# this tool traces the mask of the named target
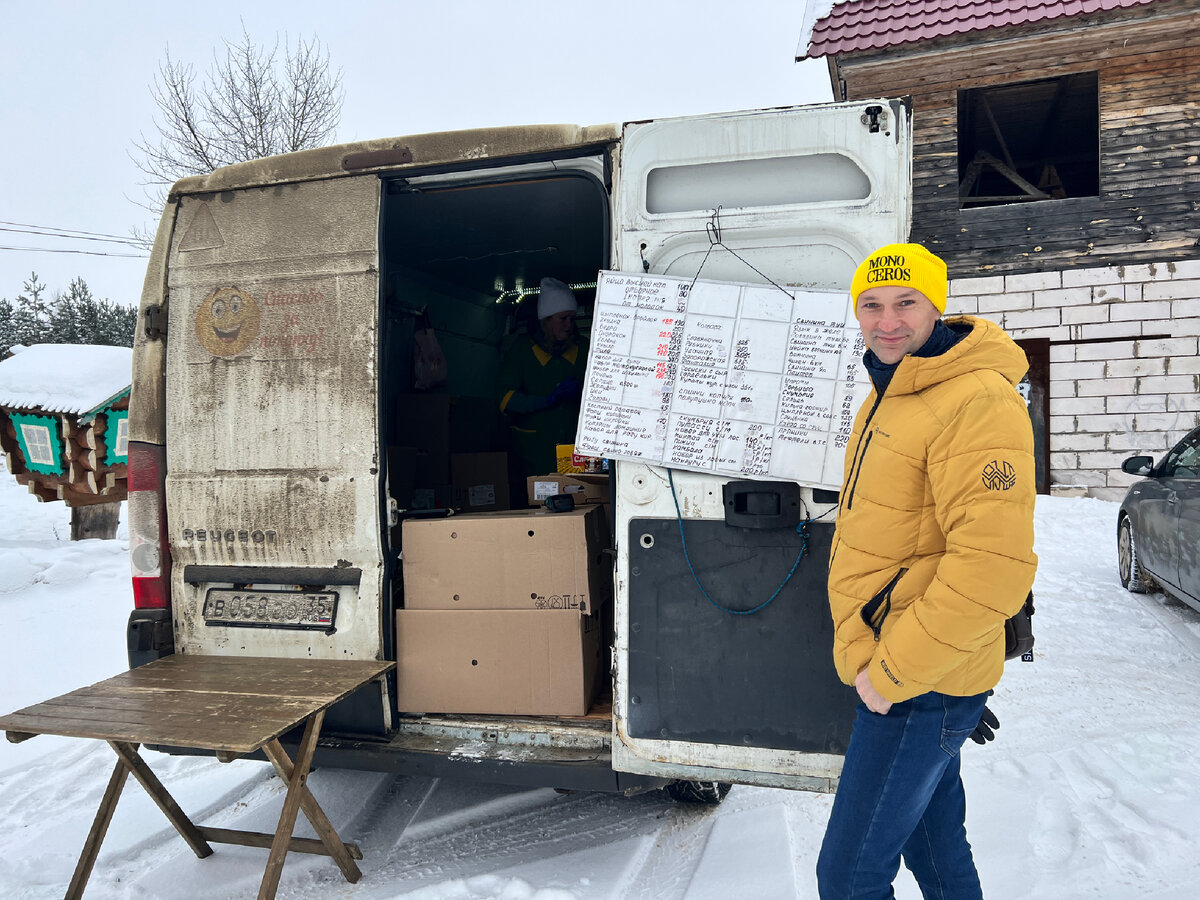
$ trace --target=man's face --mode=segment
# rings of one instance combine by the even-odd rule
[[[896,364],[906,355],[920,348],[929,337],[941,313],[924,294],[912,288],[900,286],[880,286],[863,291],[858,297],[856,311],[865,343],[884,364]]]
[[[549,340],[555,343],[565,342],[572,336],[576,312],[568,310],[547,317],[541,320],[544,333]]]

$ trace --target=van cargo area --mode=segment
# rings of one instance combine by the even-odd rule
[[[411,753],[425,749],[433,759],[467,760],[476,770],[508,767],[537,783],[606,789],[656,787],[662,781],[612,773],[610,754],[612,697],[608,672],[613,620],[591,598],[607,603],[612,588],[611,523],[597,504],[577,523],[528,506],[527,476],[515,464],[497,389],[501,361],[515,339],[538,328],[536,288],[544,275],[572,284],[583,311],[579,329],[586,339],[596,273],[608,265],[610,220],[603,154],[497,171],[385,180],[382,188],[380,272],[383,289],[383,343],[380,399],[388,448],[388,492],[400,521],[389,530],[392,596],[402,648],[388,648],[401,662],[396,693],[398,714],[389,747]],[[414,383],[414,331],[431,325],[446,363],[446,382],[421,392]],[[539,713],[536,718],[461,717],[486,710],[502,714]],[[436,511],[448,506],[471,514],[438,520]],[[590,566],[578,580],[563,568]],[[532,760],[556,773],[528,771]],[[569,588],[578,581],[583,611]],[[414,718],[425,706],[438,711]]]

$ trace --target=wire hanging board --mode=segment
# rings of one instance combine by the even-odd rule
[[[847,292],[811,291],[764,285],[602,271],[599,275],[588,362],[576,442],[576,453],[733,477],[792,480],[813,487],[840,488],[845,451],[856,411],[870,389],[861,361],[864,348]]]

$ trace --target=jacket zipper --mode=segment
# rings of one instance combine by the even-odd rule
[[[890,613],[892,592],[899,581],[907,572],[907,568],[902,567],[883,589],[864,605],[860,612],[861,619],[872,631],[876,642],[880,641],[882,625]],[[882,613],[876,616],[882,606]]]
[[[858,480],[868,447],[873,435],[869,433],[869,427],[875,413],[883,397],[883,392],[877,394],[876,399],[864,423],[863,431],[860,435],[859,443],[861,448],[861,456],[858,447],[856,447],[855,456],[852,462],[852,480],[848,477],[847,484],[851,486],[846,502],[846,510],[852,509],[852,503]],[[864,444],[863,435],[867,436]]]

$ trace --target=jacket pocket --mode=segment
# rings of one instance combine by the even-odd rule
[[[872,630],[875,642],[880,640],[882,626],[891,609],[891,598],[895,587],[907,571],[907,568],[900,568],[890,581],[869,601],[860,609],[860,616],[863,622]]]

